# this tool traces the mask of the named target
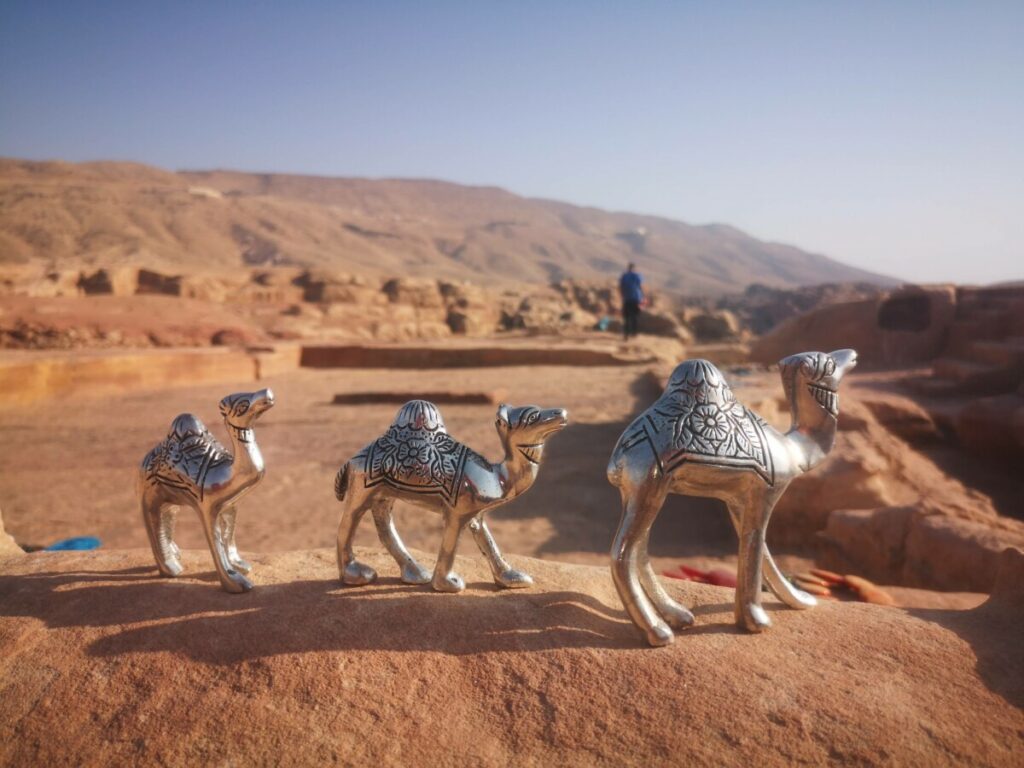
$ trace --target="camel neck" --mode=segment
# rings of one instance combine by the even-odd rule
[[[798,383],[795,391],[791,394],[790,403],[793,417],[791,428],[787,435],[800,451],[799,463],[802,470],[807,471],[823,461],[834,445],[837,428],[837,417],[824,408],[811,393],[806,385]]]
[[[235,476],[248,475],[259,476],[264,470],[263,458],[255,438],[254,430],[250,427],[238,427],[225,420],[225,425],[229,433],[233,450]]]
[[[505,449],[505,459],[498,468],[503,475],[502,483],[506,490],[506,498],[512,498],[526,491],[536,479],[544,448],[543,444],[531,445],[518,443],[512,435],[503,441]]]

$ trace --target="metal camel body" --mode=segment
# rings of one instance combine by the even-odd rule
[[[737,401],[719,370],[706,360],[689,360],[676,367],[662,396],[627,428],[615,446],[608,468],[608,480],[620,490],[624,510],[612,550],[612,577],[627,612],[653,646],[667,645],[674,639],[672,628],[687,628],[695,620],[689,610],[671,599],[656,577],[648,559],[648,541],[651,528],[668,493],[717,498],[724,502],[740,539],[735,614],[738,625],[756,633],[771,625],[761,603],[762,578],[785,605],[799,610],[815,605],[815,598],[792,586],[778,569],[765,543],[770,513],[792,480],[820,463],[833,447],[838,419],[837,388],[844,374],[856,365],[856,352],[848,349],[830,353],[810,352],[789,356],[780,362],[780,372],[793,417],[791,429],[783,435]]]
[[[505,451],[504,461],[494,464],[449,436],[437,407],[427,401],[413,400],[402,407],[388,431],[345,463],[335,479],[335,493],[344,506],[338,531],[337,549],[340,578],[348,586],[372,583],[377,572],[353,557],[352,542],[356,526],[367,511],[372,512],[380,540],[401,568],[402,581],[412,584],[431,583],[436,591],[457,592],[464,589],[464,580],[451,570],[461,531],[468,525],[476,543],[488,561],[496,583],[509,589],[532,585],[530,576],[512,568],[504,559],[484,519],[484,512],[507,502],[528,490],[537,476],[546,440],[568,424],[566,410],[499,406],[495,425]],[[433,575],[417,562],[406,549],[393,523],[392,506],[397,499],[444,515],[443,536]]]
[[[180,507],[192,507],[199,514],[223,590],[235,593],[249,591],[253,585],[244,575],[250,572],[251,566],[239,556],[235,540],[236,502],[263,478],[265,466],[252,428],[259,416],[274,405],[273,391],[265,389],[259,392],[231,394],[222,400],[219,407],[231,439],[232,451],[228,452],[193,414],[183,414],[174,419],[167,437],[147,454],[140,467],[137,488],[146,529],[158,568],[164,576],[174,577],[183,572],[178,548],[173,539],[177,514]]]

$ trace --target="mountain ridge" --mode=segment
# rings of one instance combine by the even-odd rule
[[[438,179],[377,179],[215,170],[171,171],[125,160],[78,163],[0,158],[0,262],[92,267],[132,264],[171,272],[221,270],[282,265],[360,273],[421,276],[498,283],[545,283],[569,277],[586,280],[614,278],[628,261],[636,261],[649,283],[668,293],[727,293],[757,282],[777,288],[828,282],[864,281],[889,284],[897,281],[784,244],[761,241],[724,222],[698,225],[654,215],[612,211],[541,198],[525,197],[496,186],[471,186]]]

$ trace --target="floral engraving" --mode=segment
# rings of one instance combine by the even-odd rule
[[[457,498],[469,449],[449,436],[442,427],[431,429],[414,425],[401,426],[396,424],[369,446],[366,482],[367,487],[383,483],[414,492],[440,495],[453,505]]]
[[[166,438],[147,454],[143,462],[146,482],[183,490],[195,498],[202,499],[205,478],[210,469],[232,461],[232,455],[215,438],[197,417],[185,414],[175,419]]]
[[[765,421],[738,402],[719,371],[707,361],[696,361],[687,378],[673,379],[660,399],[626,431],[622,444],[623,450],[631,450],[645,441],[651,445],[663,471],[669,472],[687,461],[752,468],[770,484],[774,484],[774,470],[764,431]]]

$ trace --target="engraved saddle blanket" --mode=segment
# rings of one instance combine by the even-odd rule
[[[621,447],[625,452],[644,442],[649,443],[663,472],[670,472],[688,461],[723,466],[742,467],[754,470],[770,485],[774,485],[774,466],[765,434],[766,421],[738,402],[718,369],[707,360],[689,360],[676,368],[663,395],[632,424],[623,437]]]
[[[393,423],[386,432],[368,447],[366,461],[366,486],[370,487],[382,483],[414,493],[440,495],[449,504],[455,504],[461,486],[467,457],[475,456],[471,450],[448,435],[444,423],[436,406],[426,401],[411,401],[402,407]]]
[[[175,419],[166,438],[147,455],[143,462],[143,467],[147,474],[147,481],[182,490],[199,499],[203,498],[205,478],[210,469],[231,462],[233,457],[214,437],[198,418],[190,414],[182,414]]]

